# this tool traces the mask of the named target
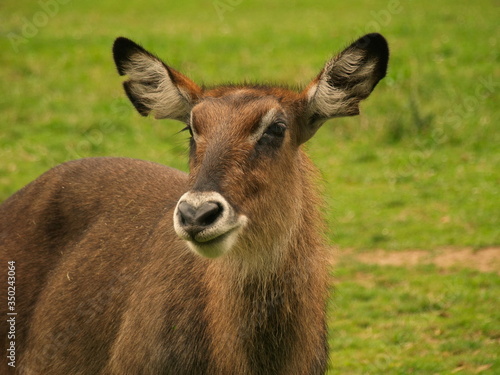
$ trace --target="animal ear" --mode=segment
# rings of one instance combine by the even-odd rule
[[[359,102],[368,97],[376,85],[386,74],[389,55],[388,44],[382,35],[375,33],[365,35],[328,62],[318,76],[309,85],[302,94],[307,100],[308,116],[301,135],[301,141],[304,142],[311,138],[323,123],[330,118],[356,115],[359,114]]]
[[[152,112],[156,119],[170,118],[186,122],[189,118],[191,108],[201,94],[201,89],[192,81],[180,73],[165,64],[158,58],[127,38],[120,37],[115,40],[113,47],[113,57],[120,75],[126,75],[130,78],[123,83],[126,94],[137,110],[141,115],[146,116]]]

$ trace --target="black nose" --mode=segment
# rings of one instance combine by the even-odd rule
[[[200,207],[195,207],[186,202],[180,202],[178,206],[178,211],[179,221],[185,231],[189,233],[191,237],[194,237],[203,230],[215,223],[222,213],[222,207],[220,204],[213,202],[204,202]]]

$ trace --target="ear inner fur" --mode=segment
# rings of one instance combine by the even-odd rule
[[[201,89],[190,80],[164,63],[158,58],[133,42],[125,38],[118,38],[114,45],[113,54],[120,75],[127,75],[130,79],[124,82],[124,87],[127,95],[141,115],[146,116],[153,111],[156,119],[169,118],[186,122],[194,102],[201,93]]]
[[[322,71],[318,76],[303,92],[309,103],[309,113],[310,119],[308,128],[304,129],[304,141],[309,139],[328,118],[359,115],[359,102],[368,97],[374,88],[386,73],[388,57],[389,53],[386,40],[379,34],[368,34],[355,42],[327,63]]]

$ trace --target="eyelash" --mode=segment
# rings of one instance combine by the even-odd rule
[[[182,129],[181,132],[189,131],[191,137],[193,137],[193,133],[191,127],[188,125]]]

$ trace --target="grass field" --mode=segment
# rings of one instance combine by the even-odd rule
[[[181,124],[139,117],[125,98],[109,52],[115,37],[122,35],[136,40],[199,83],[211,84],[230,81],[273,81],[301,86],[308,83],[331,55],[362,34],[378,30],[387,37],[392,51],[388,76],[361,107],[361,116],[327,122],[307,147],[323,176],[331,243],[339,247],[331,305],[331,374],[449,374],[500,373],[500,267],[483,273],[473,263],[446,268],[431,264],[401,265],[366,264],[353,255],[383,249],[398,253],[412,248],[437,253],[444,248],[481,250],[500,246],[500,203],[499,60],[500,6],[497,0],[467,1],[355,0],[348,2],[326,0],[304,1],[225,0],[169,2],[156,0],[142,2],[47,0],[2,0],[0,10],[0,202],[53,165],[69,160],[89,156],[127,156],[156,161],[186,170],[186,135],[178,134]]]

